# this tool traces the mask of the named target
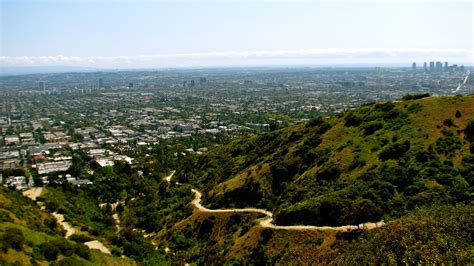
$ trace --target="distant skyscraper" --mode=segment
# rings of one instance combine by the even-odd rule
[[[183,81],[183,87],[186,87],[187,86],[187,82],[185,81]]]
[[[201,77],[200,80],[200,84],[201,86],[205,84],[206,82],[207,84],[207,79],[205,77]]]
[[[128,86],[129,89],[133,88],[134,85],[131,81]]]
[[[449,66],[447,61],[445,62],[444,63],[444,71],[448,71]]]
[[[193,80],[191,80],[190,85],[192,87],[196,86],[195,85],[195,81]]]
[[[427,62],[424,62],[424,71],[428,71]]]
[[[41,90],[45,90],[45,84],[42,80],[40,83],[39,81],[39,89]]]
[[[443,66],[441,62],[439,61],[437,61],[436,64],[436,72],[442,72],[443,68]]]
[[[99,88],[103,88],[103,80],[101,77],[99,80]]]
[[[416,69],[416,62],[413,62],[412,65],[412,70],[415,71]]]
[[[435,70],[435,62],[434,61],[430,61],[429,64],[429,70],[430,72],[434,72]]]

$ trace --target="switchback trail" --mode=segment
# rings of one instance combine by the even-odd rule
[[[319,226],[305,225],[283,226],[276,225],[272,224],[273,218],[273,214],[267,210],[254,208],[234,209],[209,209],[201,205],[201,199],[202,195],[197,189],[192,189],[192,192],[195,193],[195,197],[192,203],[199,211],[213,213],[235,213],[239,212],[242,213],[246,212],[253,213],[258,213],[263,214],[270,217],[266,219],[261,221],[260,225],[265,228],[269,228],[279,230],[291,230],[295,231],[310,230],[325,230],[346,231],[358,229],[364,229],[368,230],[379,227],[383,226],[385,222],[381,221],[376,223],[365,223],[357,225],[331,226]]]
[[[375,223],[365,223],[357,225],[331,226],[320,226],[304,225],[282,226],[272,224],[273,218],[273,214],[267,210],[255,208],[231,209],[209,209],[205,207],[201,204],[202,193],[195,189],[192,189],[192,192],[196,195],[192,202],[192,203],[200,212],[217,213],[260,213],[269,217],[259,222],[261,227],[279,230],[291,230],[295,231],[312,230],[325,230],[346,231],[358,229],[363,229],[368,230],[386,225],[383,220]],[[170,175],[165,178],[168,183],[170,183],[171,179],[176,172],[177,171],[173,170]]]
[[[52,215],[56,220],[58,224],[60,224],[66,232],[64,238],[68,238],[72,235],[78,232],[73,226],[66,222],[63,215],[53,211]],[[43,189],[42,187],[35,187],[24,191],[22,194],[26,197],[31,199],[40,205],[38,201],[37,202],[37,197],[41,196]],[[97,240],[85,242],[83,243],[91,249],[96,249],[104,253],[111,254],[110,250],[106,247],[101,242]],[[42,206],[41,209],[45,209]]]

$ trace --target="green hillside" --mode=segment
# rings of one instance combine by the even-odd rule
[[[25,197],[19,192],[0,187],[0,265],[48,265],[51,263],[57,263],[57,265],[134,265],[133,261],[102,253],[96,250],[91,250],[81,242],[77,242],[65,239],[63,230],[58,226],[54,217],[47,212],[40,210],[39,206],[31,200]]]
[[[261,207],[274,211],[277,224],[284,225],[298,224],[331,225],[357,224],[368,221],[377,221],[384,217],[399,217],[417,207],[439,204],[469,203],[473,200],[474,166],[474,95],[451,97],[432,97],[383,103],[368,104],[336,116],[314,119],[308,122],[262,134],[239,139],[210,151],[204,156],[194,159],[176,174],[180,182],[193,184],[204,192],[204,205],[214,208],[229,207]]]
[[[169,258],[176,264],[195,263],[199,265],[272,265],[276,264],[303,265],[315,264],[322,265],[358,265],[449,264],[471,265],[474,261],[474,210],[472,205],[459,204],[455,206],[434,206],[411,211],[403,217],[388,221],[386,225],[369,231],[357,230],[344,232],[312,230],[274,230],[255,225],[256,214],[214,213],[197,212],[177,224],[171,229],[156,237],[158,246],[170,248]]]

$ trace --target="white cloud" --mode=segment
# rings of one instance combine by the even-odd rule
[[[474,55],[472,50],[464,49],[418,48],[365,48],[357,49],[335,48],[326,49],[316,48],[312,49],[262,51],[236,51],[201,53],[184,53],[126,56],[92,56],[86,57],[58,55],[54,56],[0,56],[0,66],[49,66],[56,65],[123,68],[138,67],[148,67],[209,66],[250,65],[293,64],[346,64],[403,63],[429,61],[452,61],[471,64],[474,62]]]

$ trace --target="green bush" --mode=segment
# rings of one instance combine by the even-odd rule
[[[464,131],[465,135],[465,137],[468,141],[473,142],[474,142],[474,119],[471,119],[468,123]]]
[[[79,256],[87,260],[89,260],[91,255],[90,249],[85,245],[83,244],[77,244],[75,248],[75,253]]]
[[[48,218],[44,220],[43,224],[53,231],[55,231],[56,227],[57,227],[57,223],[55,219],[53,218]]]
[[[61,266],[80,266],[84,265],[82,261],[75,257],[67,257],[59,261],[56,265]]]
[[[12,222],[14,221],[10,216],[9,212],[2,210],[0,210],[0,222]]]
[[[371,135],[380,129],[384,128],[383,127],[383,123],[379,121],[371,121],[371,122],[364,124],[363,123],[364,135],[367,135],[365,136]]]
[[[40,245],[40,249],[41,253],[48,261],[55,261],[60,253],[60,249],[53,244],[49,242],[45,242]]]
[[[17,228],[7,228],[5,232],[2,237],[2,239],[3,245],[7,248],[12,248],[18,250],[22,250],[25,240],[25,238],[21,230]]]
[[[61,254],[62,254],[65,256],[70,256],[74,254],[75,253],[75,249],[74,245],[67,240],[65,239],[60,239],[58,240],[50,241],[51,244],[57,246],[55,247],[59,248]]]
[[[463,115],[462,114],[460,110],[456,110],[455,115],[456,118],[459,118]]]
[[[83,243],[86,242],[93,240],[94,239],[90,237],[83,234],[74,234],[70,236],[69,239],[70,240],[77,242]]]
[[[448,127],[455,127],[456,125],[455,126],[454,122],[452,118],[446,118],[443,122],[444,125]]]
[[[358,167],[363,166],[366,164],[366,160],[356,157],[358,158],[354,158],[354,159],[349,166],[349,170],[352,170],[358,168]]]
[[[379,157],[381,160],[396,159],[403,157],[410,147],[410,141],[406,141],[402,143],[395,143],[385,148],[380,152]]]

